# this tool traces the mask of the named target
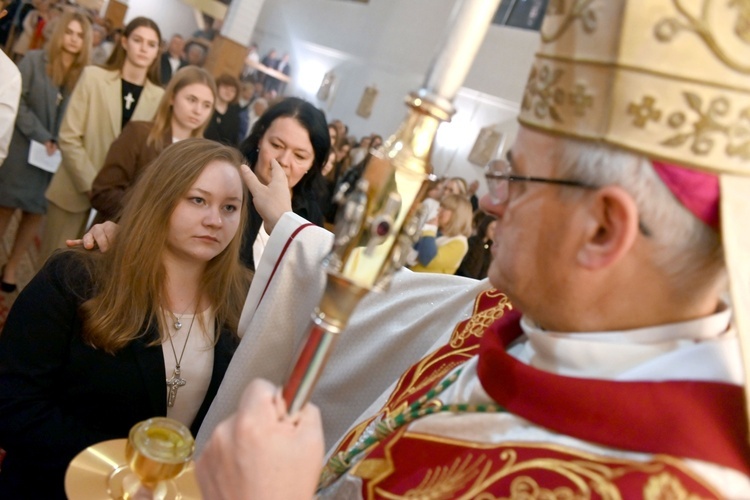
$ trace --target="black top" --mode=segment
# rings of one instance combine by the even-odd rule
[[[64,498],[64,473],[71,460],[86,447],[105,440],[127,437],[130,428],[137,422],[153,417],[166,415],[166,376],[162,349],[156,327],[143,330],[143,335],[113,355],[92,347],[81,338],[83,324],[79,311],[80,305],[94,294],[94,287],[81,254],[69,251],[54,254],[18,297],[11,310],[0,338],[0,447],[7,451],[0,475],[0,499],[41,498],[47,499]],[[191,427],[193,434],[197,432],[217,391],[238,341],[228,329],[216,329],[220,332],[214,351],[213,373],[207,393]]]
[[[134,84],[122,79],[122,119],[121,126],[123,129],[130,120],[133,114],[142,91],[144,87],[139,85]]]
[[[237,146],[238,142],[240,127],[240,107],[235,104],[230,104],[224,114],[221,114],[215,109],[213,114],[204,132],[204,137],[208,139],[214,140],[230,146]]]
[[[468,250],[455,274],[461,276],[473,278],[481,280],[487,277],[488,269],[492,259],[491,247],[493,243],[492,240],[485,240],[481,235],[475,235],[468,238]]]
[[[253,252],[253,245],[256,239],[263,221],[252,203],[252,196],[249,196],[249,211],[240,254],[240,258],[244,265],[250,269],[255,271]],[[324,225],[324,217],[314,190],[310,189],[301,194],[295,193],[292,199],[292,211],[296,214],[321,227]]]

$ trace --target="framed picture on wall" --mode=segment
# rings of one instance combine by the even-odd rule
[[[493,24],[510,26],[538,31],[541,26],[547,6],[549,0],[502,0],[500,5],[493,19]]]

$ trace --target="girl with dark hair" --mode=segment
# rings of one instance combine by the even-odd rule
[[[158,26],[148,18],[138,17],[128,23],[105,68],[90,66],[85,68],[73,92],[60,129],[59,144],[62,154],[62,163],[53,177],[46,194],[49,204],[45,229],[42,241],[41,258],[46,259],[56,248],[64,248],[66,239],[83,233],[91,207],[90,198],[92,184],[103,163],[110,146],[130,120],[152,120],[164,91],[159,84],[159,67],[158,54],[161,38]]]
[[[84,68],[88,63],[91,46],[91,27],[87,18],[79,12],[75,11],[63,15],[57,23],[46,50],[31,50],[18,66],[22,76],[22,91],[18,115],[8,157],[0,170],[0,238],[4,235],[15,210],[20,209],[22,214],[11,252],[0,276],[0,291],[10,294],[16,290],[16,271],[23,257],[37,235],[47,208],[45,193],[53,174],[28,163],[31,140],[44,145],[48,155],[53,155],[57,150],[58,131],[71,94]]]
[[[244,187],[240,172],[241,156],[236,150],[205,139],[193,138],[168,146],[137,183],[120,221],[120,233],[107,253],[78,250],[56,253],[20,294],[8,316],[0,341],[0,442],[7,453],[0,476],[0,498],[65,498],[63,480],[67,465],[80,451],[97,442],[125,437],[136,422],[163,415],[180,421],[196,433],[217,391],[238,341],[236,331],[250,276],[237,259],[246,215]]]
[[[93,182],[91,202],[97,213],[95,222],[118,219],[128,192],[145,169],[162,151],[167,145],[192,137],[201,137],[213,110],[216,93],[213,77],[204,69],[193,66],[188,66],[177,71],[172,77],[166,88],[153,121],[132,121],[127,124],[120,135],[112,144],[106,157],[103,167]]]
[[[241,146],[241,150],[247,159],[250,166],[262,183],[268,184],[271,177],[271,160],[276,159],[286,174],[292,197],[292,208],[295,213],[317,225],[323,226],[324,218],[314,190],[322,168],[328,158],[328,153],[331,146],[327,124],[324,114],[317,108],[308,102],[298,98],[287,98],[268,108],[255,124],[249,136]],[[255,269],[269,236],[263,228],[263,220],[250,202],[249,209],[248,227],[245,232],[241,256],[243,263],[251,269]]]

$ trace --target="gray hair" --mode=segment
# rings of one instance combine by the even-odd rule
[[[699,286],[714,285],[725,277],[721,240],[719,234],[696,217],[681,204],[656,174],[649,159],[644,156],[601,143],[595,143],[566,138],[560,140],[558,176],[574,179],[596,186],[617,185],[624,189],[632,196],[639,211],[640,221],[651,233],[649,238],[654,246],[653,264],[664,271],[675,290],[687,292]]]

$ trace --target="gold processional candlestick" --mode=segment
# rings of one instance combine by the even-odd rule
[[[321,301],[313,313],[308,336],[282,392],[290,414],[295,413],[308,401],[337,337],[346,326],[352,313],[361,299],[371,290],[386,290],[394,272],[402,267],[420,232],[418,210],[431,176],[430,158],[433,144],[439,125],[449,120],[455,111],[452,102],[470,67],[499,4],[499,0],[460,0],[453,11],[449,30],[420,90],[407,96],[408,114],[396,133],[387,140],[380,149],[373,151],[361,177],[337,215],[333,247],[325,261],[327,281]]]

